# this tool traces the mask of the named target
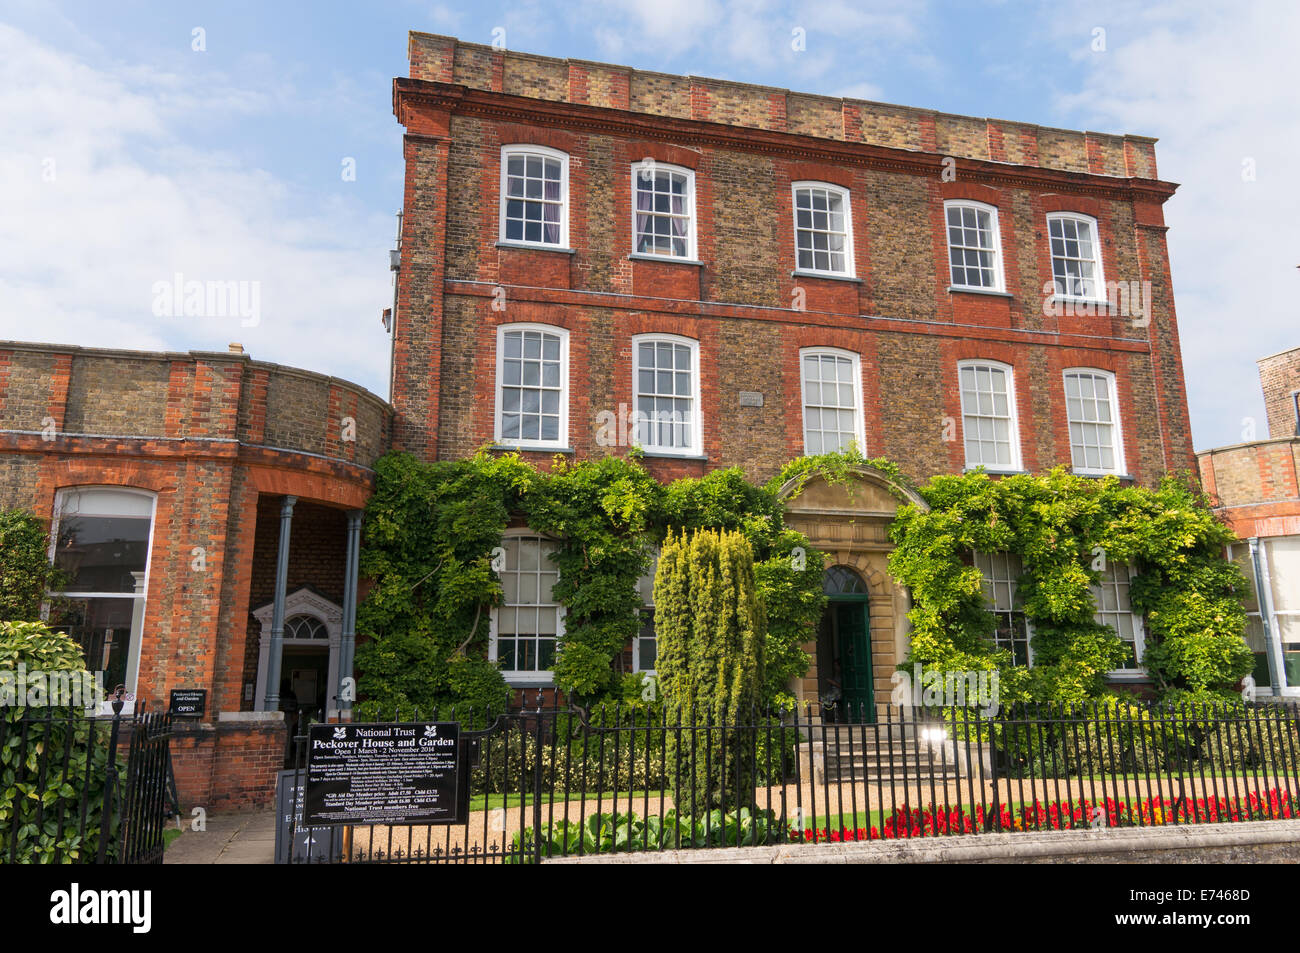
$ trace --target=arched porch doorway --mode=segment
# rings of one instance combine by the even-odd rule
[[[851,699],[865,721],[880,717],[891,696],[891,676],[908,651],[910,601],[906,588],[896,583],[888,572],[887,559],[893,547],[887,532],[899,506],[906,504],[929,508],[915,492],[874,467],[861,464],[833,474],[815,471],[791,479],[778,492],[786,507],[785,524],[807,536],[811,544],[826,556],[824,567],[808,563],[809,570],[825,570],[824,587],[830,600],[816,639],[803,645],[812,660],[807,674],[792,687],[795,697],[814,712],[831,718],[822,706],[825,690],[835,691],[830,681],[839,681],[839,695]],[[847,681],[846,649],[853,648],[852,685]],[[849,704],[842,704],[838,715],[848,715]],[[837,654],[841,677],[834,676]]]

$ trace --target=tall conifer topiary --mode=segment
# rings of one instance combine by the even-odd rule
[[[690,536],[669,534],[662,549],[654,586],[658,647],[657,668],[660,691],[674,717],[691,726],[728,726],[724,729],[682,731],[680,746],[670,731],[667,771],[675,780],[677,809],[684,813],[751,806],[754,798],[754,722],[763,684],[766,613],[756,593],[752,547],[742,533],[701,529]]]

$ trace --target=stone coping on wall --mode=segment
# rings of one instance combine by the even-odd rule
[[[244,363],[250,367],[265,370],[275,375],[294,377],[341,387],[378,406],[384,413],[391,414],[392,408],[388,401],[359,384],[338,377],[278,363],[255,360],[248,353],[228,351],[145,351],[111,348],[97,348],[74,345],[6,340],[0,340],[0,351],[63,354],[96,358],[114,358],[141,361],[171,362],[180,361],[194,362],[198,361]]]
[[[609,854],[547,859],[547,863],[624,864],[649,863],[678,864],[917,864],[940,863],[1131,863],[1294,862],[1300,859],[1300,819],[1113,829],[961,835],[892,840]]]
[[[454,37],[412,30],[407,41],[410,79],[579,105],[591,105],[671,118],[720,122],[736,126],[1001,163],[1122,178],[1158,179],[1153,136],[1061,129],[1027,122],[958,115],[931,109],[795,91],[784,88],[689,75],[668,74],[613,64],[553,57],[461,41]]]

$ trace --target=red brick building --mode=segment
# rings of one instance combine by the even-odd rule
[[[464,457],[483,445],[516,449],[543,465],[556,453],[579,458],[643,447],[649,469],[663,479],[739,464],[756,480],[768,479],[790,458],[856,444],[870,457],[887,455],[916,478],[982,465],[998,473],[1061,466],[1148,483],[1194,465],[1161,209],[1176,187],[1158,178],[1152,139],[1064,130],[525,54],[419,33],[410,37],[410,77],[394,83],[394,110],[405,128],[406,176],[392,376],[395,445],[431,459]],[[825,487],[799,497],[790,520],[851,574],[834,576],[868,597],[872,688],[880,699],[906,646],[906,598],[885,572],[886,526],[897,504],[882,474],[863,472],[866,494]],[[520,660],[512,630],[493,647],[517,684],[546,683],[548,673]],[[803,694],[818,691],[815,667]]]
[[[1247,638],[1258,659],[1254,675],[1258,690],[1267,695],[1300,696],[1300,456],[1300,347],[1258,360],[1267,416],[1268,437],[1198,453],[1200,478],[1218,513],[1243,542],[1232,545],[1229,555],[1237,561],[1252,585],[1247,596],[1248,622]]]
[[[267,801],[284,758],[286,739],[278,695],[282,685],[304,709],[329,709],[354,623],[355,572],[349,575],[348,552],[356,553],[360,513],[372,485],[371,463],[389,444],[388,404],[355,385],[334,378],[252,360],[234,345],[228,353],[144,353],[0,341],[0,509],[25,508],[51,521],[51,557],[69,579],[51,601],[50,623],[73,634],[86,650],[90,669],[104,671],[107,691],[121,685],[131,701],[165,709],[172,689],[206,690],[204,718],[179,724],[172,750],[182,799],[212,808]],[[280,677],[269,674],[277,589],[280,593]],[[277,567],[282,540],[286,543],[283,573]]]
[[[267,801],[286,738],[278,707],[335,708],[354,638],[360,511],[371,489],[373,461],[392,445],[431,460],[463,457],[486,445],[519,451],[536,463],[644,449],[648,469],[663,480],[738,464],[763,481],[793,457],[849,447],[896,460],[914,479],[979,466],[1002,473],[1065,467],[1147,483],[1194,464],[1161,209],[1175,187],[1158,179],[1152,139],[1063,130],[500,50],[412,33],[409,76],[393,84],[406,167],[392,366],[392,406],[347,382],[227,353],[147,354],[0,342],[0,507],[26,507],[52,523],[52,557],[72,577],[50,620],[74,633],[113,682],[157,708],[175,687],[207,690],[206,713],[173,745],[183,800],[212,807]],[[907,650],[907,594],[887,573],[888,525],[905,490],[867,466],[852,487],[814,482],[788,504],[788,522],[830,556],[824,583],[831,599],[800,696],[823,696],[836,670],[849,700],[888,699],[891,673]],[[516,686],[550,685],[547,659],[562,636],[564,611],[551,597],[550,541],[521,527],[505,540],[505,605],[493,610],[491,652]],[[1029,654],[1030,632],[1015,608],[1015,560],[992,555],[982,564],[1005,646]],[[1141,652],[1141,619],[1127,611],[1127,573],[1103,580],[1098,612]],[[631,648],[637,669],[654,668],[653,627]]]

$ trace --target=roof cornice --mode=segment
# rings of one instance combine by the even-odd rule
[[[713,122],[514,95],[453,84],[400,77],[393,81],[393,112],[403,126],[409,126],[411,110],[423,107],[461,115],[692,145],[701,145],[804,160],[833,162],[877,170],[939,178],[946,168],[943,154]],[[987,184],[1095,195],[1126,201],[1165,202],[1176,190],[1178,184],[1156,179],[1110,176],[951,156],[961,177]]]

